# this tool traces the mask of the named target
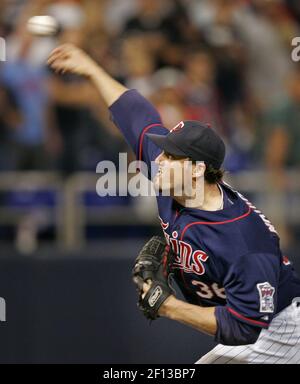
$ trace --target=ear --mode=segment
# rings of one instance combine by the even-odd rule
[[[193,177],[198,178],[203,177],[205,173],[206,167],[206,166],[204,162],[196,162],[193,167]]]

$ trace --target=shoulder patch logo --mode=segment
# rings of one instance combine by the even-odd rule
[[[257,284],[257,288],[259,293],[260,299],[260,312],[263,313],[273,313],[275,309],[274,302],[274,300],[275,288],[270,285],[270,283],[267,282],[263,283]]]

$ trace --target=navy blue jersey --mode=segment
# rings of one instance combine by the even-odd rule
[[[274,316],[291,303],[294,297],[300,296],[300,281],[287,258],[283,257],[280,249],[279,238],[273,226],[261,212],[242,196],[225,183],[220,183],[224,198],[224,209],[217,211],[206,211],[183,207],[170,197],[157,196],[157,200],[161,225],[166,238],[175,253],[173,264],[175,271],[175,278],[188,302],[202,306],[217,306],[216,315],[226,312],[226,318],[231,317],[240,322],[260,328],[267,328]],[[149,167],[161,151],[147,136],[146,133],[168,134],[168,130],[163,127],[160,117],[154,107],[137,92],[131,89],[110,107],[112,118],[123,133],[126,139],[135,152],[138,159],[146,162]]]

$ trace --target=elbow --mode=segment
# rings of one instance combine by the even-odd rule
[[[217,331],[215,337],[215,341],[221,344],[230,346],[247,345],[256,343],[260,335],[262,328],[242,322],[235,318],[224,308],[219,307],[216,312],[217,322]]]
[[[261,328],[257,328],[243,340],[243,344],[239,344],[242,345],[255,344],[257,341],[260,335],[262,329]]]
[[[222,343],[223,345],[232,346],[237,346],[255,344],[259,337],[261,331],[262,330],[258,328],[256,329],[251,331],[251,333],[246,332],[242,334],[234,335],[232,335],[228,338],[224,338],[222,339]]]

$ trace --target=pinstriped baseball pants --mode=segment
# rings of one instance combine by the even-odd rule
[[[300,364],[300,299],[295,299],[292,304],[277,315],[272,321],[268,329],[263,329],[256,343],[251,345],[235,346],[233,347],[229,346],[219,345],[200,359],[196,364]]]

